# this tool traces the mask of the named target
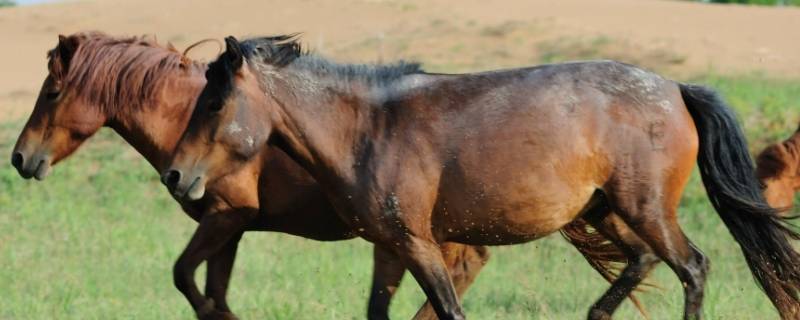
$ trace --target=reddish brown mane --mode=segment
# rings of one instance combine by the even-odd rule
[[[780,143],[774,144],[769,146],[757,156],[757,177],[762,181],[767,179],[781,176],[785,174],[792,175],[797,175],[800,170],[800,128],[792,137]]]
[[[61,83],[63,87],[73,89],[79,98],[92,105],[103,106],[110,115],[122,108],[137,108],[151,103],[159,92],[158,88],[163,88],[170,74],[177,72],[204,72],[206,64],[193,61],[185,57],[171,45],[161,46],[154,38],[146,36],[138,37],[116,38],[97,32],[88,32],[69,36],[81,42],[68,62],[68,70],[64,70],[65,64],[57,47],[48,53],[51,76],[56,83]]]

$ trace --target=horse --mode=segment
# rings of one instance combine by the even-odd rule
[[[466,74],[429,74],[406,62],[386,65],[339,64],[304,50],[295,36],[285,35],[244,40],[226,37],[226,50],[208,66],[206,81],[188,125],[162,178],[174,196],[192,199],[202,196],[206,187],[273,145],[287,153],[317,180],[342,219],[358,234],[410,271],[428,297],[440,319],[465,319],[464,315],[437,244],[449,241],[475,245],[508,245],[532,241],[556,231],[579,217],[599,226],[608,221],[620,222],[632,232],[615,239],[632,256],[609,290],[589,309],[589,319],[607,319],[657,262],[664,260],[684,285],[684,318],[701,319],[704,285],[710,260],[684,235],[676,219],[681,194],[696,162],[712,205],[741,248],[752,274],[784,318],[797,318],[800,256],[788,241],[799,237],[764,199],[746,141],[733,112],[716,92],[706,87],[675,82],[631,65],[610,61],[586,61]]]
[[[765,148],[756,158],[756,172],[757,176],[764,186],[764,195],[769,204],[776,208],[784,208],[788,209],[793,207],[795,194],[800,188],[800,126],[794,133],[794,134],[782,142],[771,145]]]
[[[48,52],[48,71],[32,113],[21,133],[12,154],[11,162],[22,177],[43,180],[54,165],[67,157],[102,127],[110,127],[141,154],[157,172],[164,170],[195,106],[194,100],[204,86],[207,64],[193,61],[170,45],[163,47],[150,37],[113,37],[97,32],[83,32],[60,37],[57,46]],[[188,299],[200,319],[235,318],[227,303],[226,294],[239,240],[244,230],[275,231],[322,241],[350,240],[356,236],[335,213],[318,185],[306,171],[279,149],[273,148],[240,170],[210,186],[205,196],[195,201],[177,199],[185,213],[200,224],[194,236],[174,267],[175,285]],[[489,254],[485,247],[445,243],[441,249],[459,294],[463,294],[488,260]],[[375,318],[387,317],[389,302],[405,271],[403,267],[392,263],[377,254],[374,260],[374,273],[368,313]],[[565,235],[606,278],[612,273],[607,264],[624,258],[615,253],[617,249],[586,229],[584,224],[577,223],[565,228]],[[221,215],[253,216],[244,227],[227,234],[213,223]],[[194,270],[203,260],[208,263],[205,295],[201,295],[194,281]],[[435,319],[433,310],[427,302],[416,315],[415,319]],[[211,237],[218,231],[228,237],[222,240]]]

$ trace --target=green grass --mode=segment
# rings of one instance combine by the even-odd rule
[[[159,184],[156,172],[114,133],[106,130],[87,143],[76,155],[55,167],[52,175],[45,182],[23,181],[8,164],[0,167],[0,319],[187,319],[194,316],[188,304],[172,285],[171,266],[194,229],[196,223],[184,215]],[[243,319],[361,319],[366,308],[371,269],[371,245],[361,240],[332,243],[321,243],[280,234],[250,233],[243,238],[228,301]],[[523,245],[492,248],[493,257],[463,301],[467,314],[473,319],[583,319],[589,306],[608,286],[558,235]],[[709,255],[713,265],[707,285],[705,311],[709,319],[778,318],[751,278],[737,247],[706,199],[705,193],[695,173],[681,205],[681,222],[690,238]],[[800,81],[775,80],[756,75],[733,78],[713,75],[692,79],[719,88],[742,116],[755,149],[794,130],[800,117]],[[655,319],[677,319],[683,307],[681,285],[667,268],[661,265],[650,279],[662,287],[639,294]],[[391,316],[396,319],[410,318],[424,297],[411,277],[406,278],[394,303]],[[1,149],[8,155],[23,121],[0,125]],[[627,301],[616,315],[619,320],[639,317]]]

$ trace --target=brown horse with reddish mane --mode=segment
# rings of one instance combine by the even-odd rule
[[[205,84],[206,64],[193,62],[170,46],[166,48],[147,38],[117,38],[91,32],[60,37],[57,47],[48,53],[49,71],[32,114],[18,140],[12,156],[12,163],[24,178],[44,179],[52,166],[68,156],[103,126],[112,128],[138,151],[158,171],[164,170],[195,106],[195,99]],[[191,303],[200,318],[234,318],[226,302],[226,293],[239,239],[244,230],[276,231],[323,241],[351,239],[356,236],[334,212],[319,186],[306,171],[277,148],[253,158],[242,168],[208,186],[205,196],[197,200],[178,199],[185,212],[200,223],[195,235],[175,266],[175,284]],[[489,257],[485,247],[446,243],[441,250],[459,294],[465,292]],[[579,221],[565,229],[567,237],[605,277],[611,276],[609,262],[625,260],[603,238],[585,228],[585,224]],[[386,318],[389,302],[405,270],[403,266],[383,257],[378,250],[376,257],[369,313],[372,318]],[[193,277],[195,268],[204,260],[208,263],[205,294],[200,294]],[[239,228],[219,224],[220,217],[246,216]],[[432,308],[426,303],[415,318],[420,319],[435,319]]]
[[[792,136],[780,143],[774,144],[769,146],[758,155],[756,159],[757,167],[757,175],[764,186],[764,194],[767,201],[775,208],[784,208],[788,209],[793,207],[795,194],[800,188],[800,126]]]
[[[274,146],[286,152],[316,179],[343,221],[361,237],[375,243],[377,251],[411,271],[441,319],[465,318],[438,244],[449,241],[475,245],[503,245],[531,241],[551,233],[582,217],[603,231],[607,222],[634,231],[613,239],[631,257],[616,281],[590,310],[590,319],[607,319],[657,261],[665,261],[683,283],[685,299],[684,318],[701,318],[708,259],[684,234],[677,222],[677,207],[693,166],[697,163],[711,203],[739,245],[754,276],[784,318],[797,319],[799,310],[800,256],[788,241],[799,237],[765,201],[745,139],[732,111],[713,90],[702,87],[677,83],[630,65],[607,61],[580,62],[461,75],[423,73],[416,65],[403,63],[381,66],[337,64],[305,52],[291,35],[238,41],[229,36],[226,51],[208,67],[206,84],[168,170],[163,172],[162,179],[177,198],[198,199],[214,183]],[[237,224],[235,216],[219,223]]]

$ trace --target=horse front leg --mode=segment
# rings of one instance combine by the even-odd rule
[[[373,283],[369,302],[368,319],[389,319],[389,308],[390,302],[398,287],[406,270],[396,254],[382,249],[375,245]],[[485,246],[472,246],[455,243],[443,243],[440,248],[450,274],[458,297],[462,297],[489,259],[489,252]],[[420,308],[413,318],[415,320],[437,320],[438,318],[430,302],[426,301]]]
[[[214,304],[218,319],[222,319],[233,320],[237,318],[231,311],[227,303],[226,296],[231,274],[235,259],[239,242],[244,232],[238,232],[215,254],[210,257],[207,261],[207,276],[205,294]]]
[[[244,227],[252,216],[249,212],[240,210],[223,211],[207,213],[201,218],[200,223],[189,243],[176,262],[173,269],[173,278],[175,287],[185,296],[192,306],[199,319],[225,319],[225,315],[216,310],[214,301],[203,296],[200,292],[194,279],[195,272],[198,266],[220,250],[232,238],[243,231]]]
[[[368,306],[368,311],[367,318],[371,320],[389,320],[389,307],[391,300],[399,285],[406,270],[399,258],[393,251],[387,250],[376,245],[374,248],[374,253],[373,257],[374,261],[373,280]]]
[[[439,319],[456,320],[465,319],[457,294],[438,244],[431,239],[408,234],[402,239],[398,239],[394,246],[388,245],[389,250],[394,250],[406,267],[413,275],[425,293],[430,303]]]
[[[377,180],[380,184],[363,187],[359,192],[364,201],[355,200],[353,210],[355,217],[342,217],[354,220],[353,228],[363,228],[363,237],[367,238],[382,250],[394,253],[406,268],[414,277],[426,295],[438,318],[442,320],[455,320],[466,319],[440,247],[433,233],[431,220],[437,196],[436,187],[438,174],[435,169],[422,173],[416,170],[421,164],[416,162],[412,165],[397,165],[392,168],[404,168],[409,170],[393,171],[392,177]],[[379,199],[377,206],[373,199]],[[439,168],[433,164],[432,168]]]
[[[467,290],[474,281],[480,271],[487,262],[490,256],[488,249],[484,246],[473,246],[456,243],[449,242],[441,244],[441,251],[450,274],[458,297],[461,299]],[[434,310],[430,302],[426,301],[413,318],[415,320],[434,320],[438,319]]]

